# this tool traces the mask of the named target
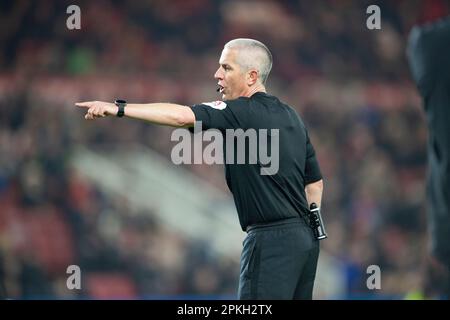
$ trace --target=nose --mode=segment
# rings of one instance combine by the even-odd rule
[[[215,79],[219,80],[223,80],[223,73],[221,72],[221,68],[219,67],[215,73],[214,76]]]

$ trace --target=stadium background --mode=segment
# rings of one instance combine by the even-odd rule
[[[449,1],[218,1],[196,0],[153,1],[1,1],[0,9],[0,293],[2,297],[25,299],[34,298],[162,298],[234,298],[237,286],[239,249],[242,236],[220,165],[175,165],[170,162],[172,129],[130,120],[109,118],[93,122],[84,121],[82,110],[74,108],[75,101],[125,99],[135,102],[165,101],[188,104],[219,99],[213,76],[223,44],[234,37],[253,37],[268,45],[274,56],[274,67],[268,83],[268,90],[296,108],[309,128],[325,179],[323,208],[329,239],[323,242],[315,297],[319,299],[400,299],[419,290],[424,282],[423,269],[427,249],[425,191],[427,132],[418,97],[406,63],[405,48],[408,33],[414,23],[430,20],[449,11]],[[382,30],[368,30],[366,9],[372,3],[381,7]],[[82,290],[67,290],[68,265],[79,265],[82,272]],[[76,3],[81,9],[81,30],[68,30],[66,7]],[[381,268],[381,290],[368,290],[366,267],[374,264]]]

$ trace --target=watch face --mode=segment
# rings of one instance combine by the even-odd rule
[[[117,104],[126,104],[126,101],[121,99],[118,99],[114,102]]]

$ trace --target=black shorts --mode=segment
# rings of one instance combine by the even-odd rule
[[[241,258],[238,299],[268,299],[312,299],[312,295],[318,259],[319,253],[319,241],[315,239],[311,229],[300,217],[280,222],[252,228],[243,242],[243,249]]]

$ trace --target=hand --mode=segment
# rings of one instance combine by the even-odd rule
[[[104,102],[100,101],[90,101],[88,102],[79,102],[75,103],[76,106],[88,109],[86,115],[85,114],[85,119],[89,120],[93,120],[97,118],[104,117],[111,115],[116,115],[118,111],[118,107],[113,103]]]

